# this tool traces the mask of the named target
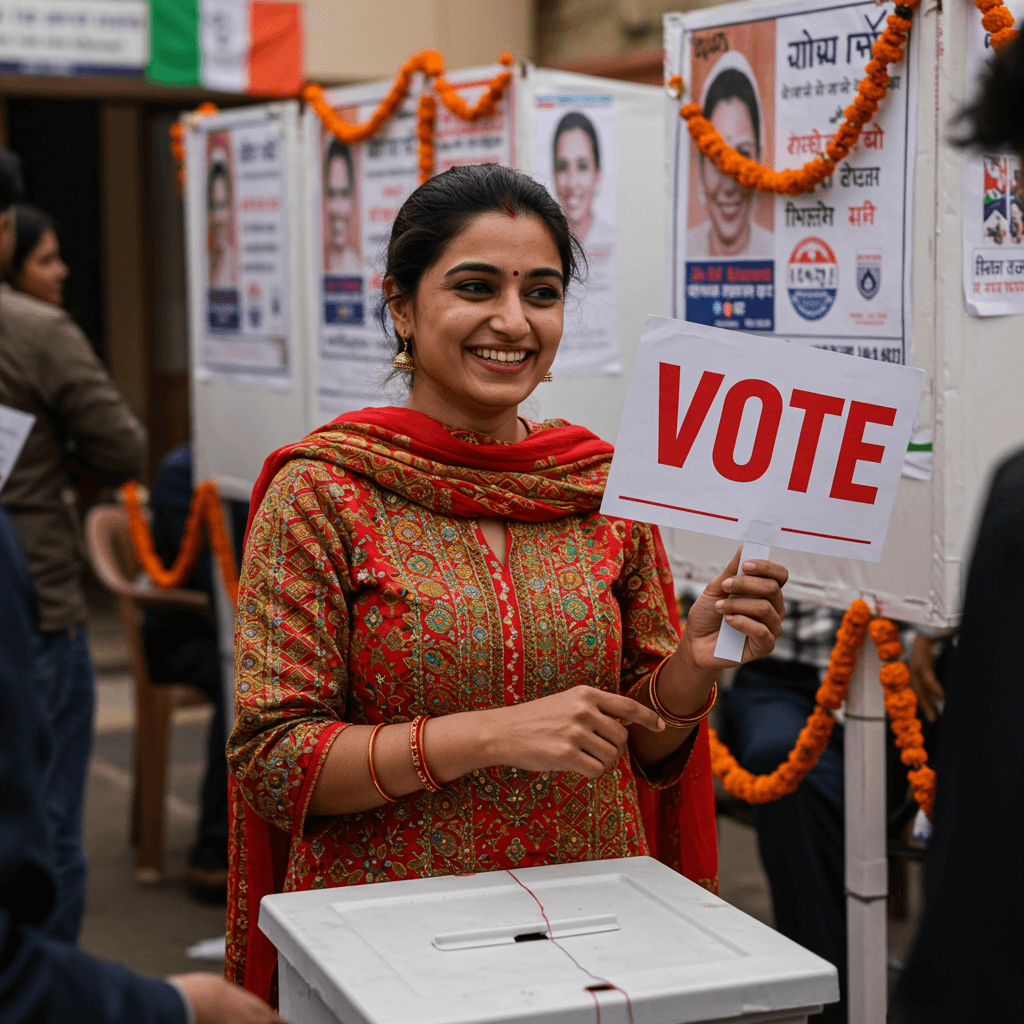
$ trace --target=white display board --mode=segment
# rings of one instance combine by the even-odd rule
[[[913,324],[913,346],[907,346],[908,359],[927,373],[919,408],[917,440],[934,444],[931,480],[902,478],[881,561],[876,565],[788,551],[784,559],[791,573],[786,595],[842,608],[863,596],[887,614],[916,623],[943,626],[957,622],[974,516],[997,460],[1024,440],[1014,396],[1024,365],[1019,343],[1022,322],[1018,317],[969,317],[961,285],[961,170],[965,156],[950,144],[951,122],[969,92],[965,58],[971,20],[981,16],[972,4],[949,4],[915,9],[912,32],[917,60],[916,132],[908,254],[910,318]],[[734,552],[734,543],[682,531],[666,531],[666,542],[678,583],[710,579]],[[756,21],[780,6],[767,1],[720,6],[694,15],[667,15],[668,37],[678,40],[678,49],[668,51],[668,74],[675,73],[680,63],[689,18],[698,17],[702,37],[717,26]],[[801,63],[800,40],[803,26],[797,18],[775,61]],[[837,23],[811,37],[840,35],[837,59],[845,68],[848,28]],[[788,144],[775,155],[775,169],[800,166],[809,156],[788,151]],[[819,77],[826,84],[837,75],[830,62],[824,74],[819,67],[799,69],[816,91]],[[891,91],[885,103],[907,96],[905,76],[899,90]],[[679,130],[674,109],[669,119],[669,138]],[[862,70],[851,59],[849,79],[861,78]],[[863,6],[873,21],[882,10],[873,4]],[[889,73],[906,76],[907,58]],[[839,275],[856,273],[856,266],[839,267]],[[897,234],[900,222],[895,218],[887,230]],[[820,196],[800,197],[802,206]]]
[[[303,436],[338,413],[372,404],[401,404],[405,397],[400,381],[381,387],[390,368],[386,342],[372,314],[380,295],[380,273],[391,224],[400,204],[417,185],[416,108],[422,85],[418,76],[403,104],[378,137],[346,148],[334,146],[312,109],[300,115],[294,103],[251,107],[209,117],[187,118],[187,202],[193,421],[197,479],[214,478],[225,496],[247,498],[268,452]],[[585,425],[606,439],[615,438],[645,315],[665,309],[665,96],[659,88],[525,66],[513,68],[513,83],[492,117],[470,124],[458,120],[438,101],[435,136],[437,170],[460,163],[503,162],[541,177],[571,215],[593,211],[594,230],[583,240],[592,272],[567,295],[566,326],[575,343],[576,357],[555,367],[555,382],[541,386],[522,411],[537,420],[556,415]],[[286,159],[278,179],[287,221],[270,241],[267,230],[255,232],[252,245],[274,245],[288,312],[284,346],[289,361],[275,373],[255,365],[270,346],[245,340],[246,290],[243,276],[247,239],[239,225],[224,227],[224,187],[216,180],[211,213],[210,163],[235,166],[233,152],[224,137],[252,131],[281,133]],[[239,342],[249,346],[242,364],[211,358],[228,333],[209,330],[212,264],[218,284],[237,291]],[[331,89],[326,96],[348,121],[364,120],[391,86],[388,81]],[[491,79],[506,68],[495,66],[451,72],[447,77],[469,104],[475,103]],[[596,135],[600,166],[586,170],[579,116],[560,132],[565,114],[587,117]],[[588,352],[588,331],[599,320],[606,344]],[[555,164],[561,156],[575,165],[559,180]]]
[[[323,126],[316,112],[309,106],[304,115],[308,191],[304,251],[308,261],[305,272],[308,313],[316,343],[317,421],[311,428],[349,410],[394,403],[401,387],[382,387],[389,368],[385,339],[375,315],[380,301],[385,252],[394,218],[405,199],[419,184],[417,114],[421,85],[412,89],[380,132],[362,143],[344,144]],[[491,116],[472,122],[461,121],[438,100],[434,140],[436,173],[471,162],[514,165],[514,131],[517,91],[514,79]],[[325,98],[347,123],[366,123],[393,85],[384,81],[329,89]],[[494,77],[507,69],[499,65],[452,72],[447,78],[463,101],[474,105]]]
[[[298,103],[291,102],[241,108],[205,117],[191,115],[186,121],[186,205],[193,438],[196,479],[213,478],[224,497],[247,500],[267,453],[289,440],[300,438],[308,428],[308,347],[304,341],[305,295],[301,260],[303,179]]]
[[[587,281],[568,290],[565,313],[566,337],[586,343],[588,319],[596,312],[606,316],[605,331],[617,331],[617,359],[587,364],[586,355],[575,354],[570,364],[555,363],[553,383],[540,385],[523,408],[524,415],[537,419],[558,417],[582,424],[610,442],[616,438],[642,329],[648,313],[663,313],[666,307],[667,194],[665,184],[665,92],[660,88],[528,66],[520,85],[518,145],[519,167],[552,185],[552,192],[559,197],[557,182],[552,182],[558,146],[553,136],[564,113],[579,111],[591,120],[602,145],[600,184],[595,191],[594,220],[599,233],[614,245],[591,246],[584,240],[590,271]],[[615,191],[610,197],[603,192],[614,174]],[[603,372],[612,365],[621,367],[617,372]],[[609,309],[613,297],[617,312]]]

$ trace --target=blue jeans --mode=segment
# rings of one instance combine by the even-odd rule
[[[85,898],[87,863],[82,843],[82,825],[85,783],[90,755],[95,694],[93,670],[84,626],[77,626],[63,632],[44,634],[41,653],[36,660],[35,690],[50,733],[50,753],[44,773],[42,789],[43,809],[49,831],[49,841],[57,886],[57,907],[44,929],[53,937],[75,943],[79,934]]]
[[[841,1000],[810,1020],[820,1024],[845,1024],[847,959],[844,855],[843,729],[837,725],[826,750],[797,791],[781,800],[752,808],[761,857],[771,888],[776,927],[780,932],[834,964],[839,971]],[[732,690],[722,694],[723,735],[743,768],[761,774],[773,771],[787,757],[814,706],[813,685],[787,687],[760,670],[757,662],[739,669]],[[800,674],[804,666],[795,666],[794,675]]]

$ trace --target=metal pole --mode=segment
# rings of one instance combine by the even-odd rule
[[[885,1024],[887,1000],[887,929],[886,906],[888,876],[886,851],[885,722],[883,694],[878,677],[880,662],[874,643],[866,636],[852,680],[846,705],[845,746],[845,830],[848,954],[848,1018],[851,1024]]]

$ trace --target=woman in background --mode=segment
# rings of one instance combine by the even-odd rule
[[[52,217],[34,205],[18,204],[15,208],[15,222],[16,240],[8,279],[14,288],[41,301],[59,306],[63,304],[64,283],[69,275],[69,268],[62,258],[55,223]]]

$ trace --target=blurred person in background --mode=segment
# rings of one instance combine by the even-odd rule
[[[86,860],[82,845],[82,809],[91,742],[94,677],[85,628],[87,613],[80,580],[84,560],[76,493],[67,467],[70,454],[107,484],[118,484],[143,472],[147,435],[79,328],[64,310],[0,283],[0,404],[31,414],[36,418],[20,455],[4,485],[0,500],[12,517],[31,567],[37,596],[36,629],[43,635],[31,687],[45,709],[53,752],[42,780],[42,807],[48,827],[58,891],[57,911],[45,925],[53,936],[73,942],[78,938],[85,893]],[[0,278],[5,278],[16,248],[14,204],[23,191],[19,159],[0,147]]]
[[[201,790],[201,809],[197,839],[190,853],[186,884],[191,896],[203,903],[223,903],[226,899],[228,859],[228,814],[225,703],[216,625],[209,618],[194,612],[175,609],[155,608],[147,610],[144,623],[144,643],[149,674],[154,683],[185,683],[202,690],[214,705],[214,714],[209,727],[206,770]],[[173,563],[178,554],[194,492],[191,445],[186,443],[172,450],[161,462],[151,492],[152,533],[157,553],[166,566]],[[203,591],[216,603],[210,548],[205,543],[186,587]],[[229,501],[236,566],[241,564],[242,546],[248,514],[248,502]]]
[[[18,291],[44,302],[59,306],[63,305],[64,284],[70,269],[62,259],[55,220],[36,206],[18,203],[15,207],[15,245],[7,276],[9,283]]]
[[[890,1020],[903,1024],[1001,1024],[1021,1020],[1024,989],[1024,894],[1024,765],[1017,714],[1024,689],[1024,641],[1013,625],[1020,602],[1019,581],[1024,570],[1024,451],[1017,452],[997,469],[980,522],[967,579],[961,623],[948,674],[942,738],[935,765],[937,782],[933,827],[925,868],[925,901],[916,940],[896,990]],[[1020,36],[986,68],[977,100],[963,113],[970,132],[963,143],[987,153],[1010,151],[1024,156],[1024,36]]]
[[[47,922],[61,913],[41,789],[49,758],[48,710],[42,700],[31,700],[35,662],[44,640],[36,628],[36,594],[31,571],[10,516],[0,506],[0,1019],[5,1024],[244,1024],[280,1024],[281,1018],[258,998],[212,974],[192,973],[163,980],[139,976],[117,965],[98,960],[48,933]]]

